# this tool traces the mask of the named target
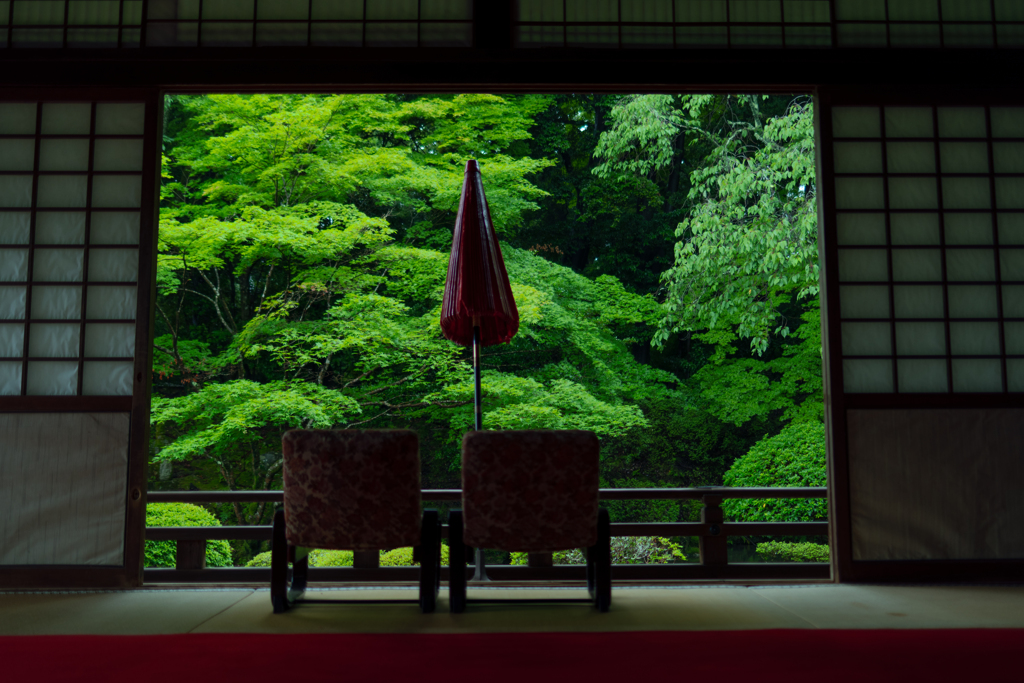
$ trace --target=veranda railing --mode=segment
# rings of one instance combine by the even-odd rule
[[[616,581],[674,580],[819,580],[831,577],[828,563],[752,563],[730,564],[727,555],[728,536],[827,536],[828,522],[724,522],[721,504],[724,499],[820,499],[828,497],[825,487],[781,488],[740,488],[710,487],[701,488],[600,489],[600,500],[701,500],[701,522],[655,523],[612,523],[612,536],[698,537],[700,549],[700,562],[651,565],[614,565],[612,577]],[[267,583],[270,578],[270,568],[205,568],[206,543],[210,540],[270,540],[272,528],[265,526],[176,527],[147,527],[146,540],[177,540],[176,568],[145,569],[145,583]],[[309,569],[309,580],[317,582],[417,581],[419,572],[418,567],[380,567],[377,553],[356,553],[354,567],[322,567]],[[569,581],[585,579],[585,567],[572,565],[552,565],[550,553],[530,554],[528,566],[487,565],[487,573],[494,581]],[[281,491],[166,491],[148,493],[148,502],[227,503],[259,502],[280,503],[284,499]],[[462,497],[459,489],[423,490],[423,502],[457,502]],[[442,580],[447,580],[447,567],[442,567]],[[447,537],[447,525],[442,533]]]

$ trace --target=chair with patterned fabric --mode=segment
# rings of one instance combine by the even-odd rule
[[[282,440],[284,505],[274,516],[271,567],[271,595],[274,613],[282,613],[297,603],[319,601],[301,600],[308,577],[308,554],[311,549],[377,550],[413,546],[420,561],[419,606],[424,613],[434,611],[439,587],[440,567],[440,521],[436,510],[421,511],[420,466],[417,434],[408,430],[295,430],[285,433]],[[288,581],[288,561],[293,563],[291,585]]]
[[[462,444],[462,509],[449,514],[450,604],[451,612],[463,612],[466,604],[466,568],[467,546],[521,552],[548,552],[573,548],[587,548],[587,583],[593,603],[602,613],[609,610],[611,599],[610,523],[607,511],[599,508],[599,443],[595,434],[588,431],[563,430],[471,431],[464,436]]]

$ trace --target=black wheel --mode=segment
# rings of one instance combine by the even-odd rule
[[[465,610],[466,602],[466,573],[467,549],[463,542],[463,519],[461,510],[454,510],[449,513],[449,600],[451,613],[461,613]]]
[[[422,613],[430,613],[435,610],[437,595],[439,559],[439,518],[437,510],[426,510],[423,514],[421,530],[419,602]]]
[[[594,604],[601,613],[609,611],[611,602],[611,573],[610,520],[607,509],[600,509],[598,517],[598,540],[596,545],[595,569],[595,589]]]
[[[272,604],[274,613],[284,613],[289,607],[287,595],[288,591],[287,581],[288,563],[287,542],[285,530],[284,510],[277,510],[273,519],[271,561],[271,583],[270,588]]]
[[[595,599],[595,588],[596,584],[595,567],[596,545],[585,549],[586,563],[586,572],[588,593],[590,597]]]

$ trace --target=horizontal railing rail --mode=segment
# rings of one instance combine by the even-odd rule
[[[731,536],[827,536],[828,522],[724,522],[721,502],[726,499],[827,499],[827,490],[823,487],[756,488],[705,487],[700,488],[600,489],[600,500],[699,500],[703,502],[700,522],[682,522],[616,523],[611,525],[612,536],[636,536],[698,537],[700,547],[700,564],[640,565],[615,565],[612,576],[617,580],[635,580],[828,579],[831,573],[827,563],[755,563],[729,564],[727,538]],[[271,540],[272,527],[268,525],[248,526],[188,527],[146,527],[146,540],[177,541],[176,569],[155,568],[145,569],[145,581],[150,582],[220,583],[243,582],[261,583],[269,579],[269,568],[205,568],[206,542],[212,540]],[[582,566],[551,566],[551,553],[531,553],[529,566],[488,566],[488,574],[495,580],[578,580],[584,578]],[[228,503],[279,503],[283,501],[283,491],[155,491],[148,494],[147,502]],[[310,568],[310,580],[321,581],[413,581],[419,572],[415,567],[385,567],[357,562],[354,568]],[[451,502],[461,500],[461,489],[429,489],[422,492],[424,502]],[[447,525],[441,530],[447,538]],[[447,578],[446,567],[441,578]]]

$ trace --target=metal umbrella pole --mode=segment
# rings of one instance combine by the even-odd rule
[[[482,403],[481,392],[480,359],[481,335],[478,317],[475,317],[473,331],[473,348],[474,388],[475,430],[482,431]],[[475,548],[474,558],[475,562],[475,569],[472,581],[488,581],[484,558],[483,549]]]

